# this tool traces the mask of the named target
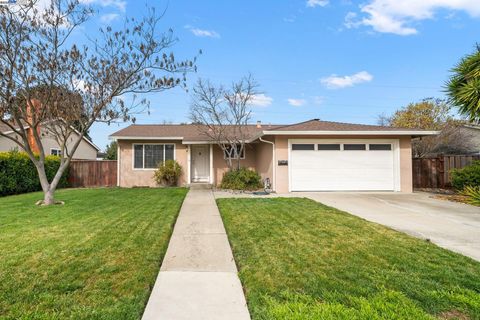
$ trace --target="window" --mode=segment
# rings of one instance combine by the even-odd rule
[[[344,144],[344,150],[366,150],[366,145],[364,144]]]
[[[175,148],[173,144],[134,144],[134,149],[133,160],[135,169],[153,169],[157,168],[158,164],[164,161],[169,160],[174,160],[174,150]]]
[[[318,144],[318,150],[321,151],[336,150],[340,150],[340,144]]]
[[[229,146],[224,151],[224,159],[228,159],[231,155],[233,155],[232,159],[238,159],[238,156],[240,152],[241,146],[242,145],[237,145],[234,153],[231,152],[232,148],[233,147]],[[244,145],[243,149],[240,156],[240,159],[245,159],[245,150],[246,146]]]
[[[309,151],[314,150],[314,144],[292,144],[292,150],[295,151]]]
[[[392,148],[391,144],[370,144],[369,146],[369,150],[376,151],[381,151],[388,150],[386,151],[392,150]]]
[[[61,149],[53,148],[51,149],[50,150],[50,154],[54,156],[61,156]]]

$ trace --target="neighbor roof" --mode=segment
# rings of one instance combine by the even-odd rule
[[[2,122],[0,122],[0,132],[4,133],[4,134],[8,132],[9,134],[12,133],[13,133],[11,128],[7,125]],[[83,140],[85,141],[98,151],[101,149],[86,137],[84,136],[83,136]],[[26,129],[29,127],[26,123],[24,126],[25,130]],[[72,127],[75,131],[78,135],[79,133],[76,129]],[[18,130],[19,128],[19,127],[15,125],[15,129]]]
[[[317,119],[313,119],[303,122],[290,125],[262,125],[259,127],[256,125],[249,125],[245,126],[247,140],[253,141],[264,135],[325,134],[381,134],[410,135],[415,136],[437,134],[438,132],[434,131],[430,131],[371,125],[355,124],[337,122],[323,121]],[[192,124],[173,125],[169,124],[163,125],[139,125],[135,124],[114,133],[109,137],[113,139],[126,139],[151,140],[156,139],[193,141],[191,142],[207,141],[211,140],[207,135],[203,133],[202,125]]]

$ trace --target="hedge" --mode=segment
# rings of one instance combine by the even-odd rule
[[[261,176],[255,171],[247,168],[242,168],[236,169],[224,173],[222,181],[220,186],[222,189],[243,190],[257,190],[263,187]]]
[[[452,184],[455,189],[460,191],[464,189],[465,187],[469,186],[473,187],[480,186],[480,161],[475,161],[470,165],[460,169],[456,169],[452,170],[451,174],[452,178]]]
[[[32,192],[42,190],[41,186],[35,166],[29,158],[27,154],[23,152],[12,151],[10,152],[0,152],[0,196],[2,196]],[[60,158],[56,156],[47,156],[45,160],[45,168],[48,179],[51,181],[59,167],[60,163]],[[68,170],[66,170],[57,188],[68,187]]]

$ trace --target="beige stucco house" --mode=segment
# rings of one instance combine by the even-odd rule
[[[280,193],[299,191],[391,191],[412,192],[412,166],[411,139],[415,137],[436,134],[438,132],[377,126],[323,121],[314,119],[305,122],[289,125],[250,125],[246,127],[248,138],[245,152],[241,154],[241,165],[255,170],[265,179],[270,179],[273,189]],[[206,183],[218,185],[227,169],[226,156],[218,145],[205,135],[199,125],[188,124],[184,125],[132,125],[109,136],[118,142],[118,186],[124,187],[145,186],[156,186],[152,177],[157,164],[165,159],[175,159],[183,168],[183,174],[180,180],[180,185],[188,185],[196,183]]]
[[[76,151],[73,156],[73,159],[78,160],[96,160],[98,151],[101,150],[92,142],[84,137],[80,143]],[[44,128],[40,128],[40,134],[45,154],[50,155],[54,155],[61,156],[61,149],[59,145],[52,135]],[[5,137],[0,136],[0,152],[8,152],[8,151],[21,149],[15,142]],[[16,134],[6,125],[0,122],[0,129],[3,134],[14,136]],[[74,142],[78,137],[77,133],[74,133],[70,139],[71,142],[66,144],[68,149],[72,146]],[[25,130],[30,130],[26,125]]]

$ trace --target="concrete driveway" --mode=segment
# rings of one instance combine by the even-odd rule
[[[441,200],[433,199],[430,194],[424,193],[403,194],[399,193],[349,193],[325,192],[311,193],[298,192],[287,195],[290,196],[307,197],[314,200],[350,213],[370,221],[376,222],[419,238],[428,239],[438,245],[480,261],[480,208],[464,204]]]

